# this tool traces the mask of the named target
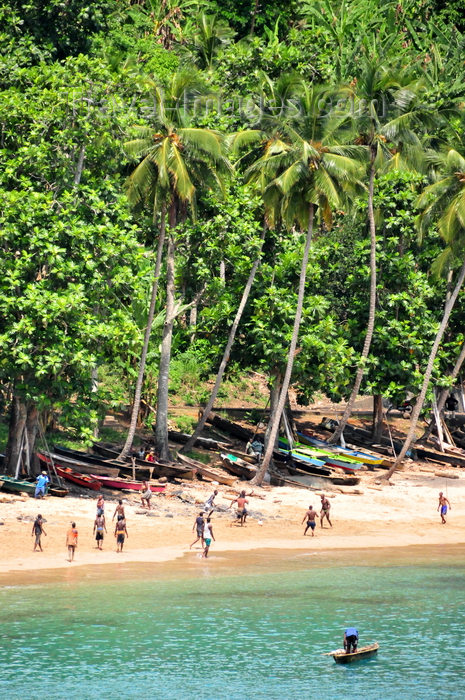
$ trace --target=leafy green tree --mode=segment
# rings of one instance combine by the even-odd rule
[[[437,221],[439,232],[446,244],[446,248],[438,258],[437,269],[453,269],[459,262],[460,266],[457,274],[453,290],[446,302],[442,319],[435,338],[425,370],[421,389],[412,412],[409,431],[395,463],[386,476],[388,480],[402,462],[414,438],[418,419],[423,406],[438,350],[448,324],[450,316],[465,278],[464,248],[465,242],[465,158],[459,150],[449,148],[442,152],[430,154],[430,160],[436,174],[435,182],[426,188],[419,199],[418,206],[423,210],[419,221],[422,230],[433,222]]]
[[[275,412],[269,417],[272,427],[262,463],[256,477],[256,482],[261,483],[270,463],[291,378],[303,307],[308,259],[313,233],[315,210],[318,209],[323,220],[330,226],[332,208],[342,204],[343,195],[362,174],[362,166],[354,157],[358,152],[357,147],[340,145],[336,132],[341,125],[328,119],[321,89],[303,89],[300,99],[296,125],[282,125],[283,138],[274,137],[267,142],[259,159],[249,167],[247,174],[249,178],[264,184],[264,200],[269,220],[274,221],[278,216],[289,228],[295,225],[307,230],[302,260],[293,330],[279,399]]]
[[[195,216],[195,202],[196,186],[213,181],[218,182],[220,175],[228,170],[228,164],[224,155],[221,136],[212,130],[197,128],[189,125],[190,113],[185,107],[199,92],[198,77],[190,73],[175,73],[168,92],[155,88],[157,114],[152,126],[141,126],[133,128],[137,137],[125,145],[128,153],[141,160],[131,176],[131,189],[140,191],[142,197],[151,192],[155,208],[166,205],[168,220],[168,238],[166,256],[166,313],[162,339],[158,383],[155,435],[157,449],[161,458],[169,459],[168,436],[168,403],[169,369],[174,322],[180,306],[175,301],[175,228],[184,216],[185,206],[190,206]],[[132,424],[137,420],[139,407],[134,400]],[[146,358],[142,358],[139,377],[143,376]],[[128,437],[123,452],[130,451],[130,441]],[[155,306],[156,292],[152,296],[152,305]],[[150,332],[148,323],[146,337],[147,344]],[[156,274],[153,282],[159,281]]]

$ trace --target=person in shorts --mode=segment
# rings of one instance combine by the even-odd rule
[[[446,524],[446,517],[448,509],[452,509],[449,501],[443,494],[443,492],[439,492],[439,502],[437,510],[440,512],[441,520],[442,524]]]
[[[151,507],[151,503],[150,503],[152,496],[152,492],[149,485],[147,481],[143,481],[141,488],[141,503],[142,507],[147,507],[150,511]]]
[[[206,546],[205,545],[204,540],[204,528],[205,524],[203,510],[196,518],[192,530],[196,529],[197,537],[195,541],[190,545],[190,549],[192,549],[193,545],[196,544],[200,539],[202,547]]]
[[[35,535],[35,540],[34,547],[33,551],[37,551],[37,546],[42,553],[43,550],[41,544],[41,534],[47,535],[43,527],[43,519],[41,514],[38,515],[33,524],[32,529],[31,535]]]
[[[97,515],[94,522],[93,533],[95,534],[95,538],[97,543],[97,549],[102,550],[103,541],[104,537],[104,532],[107,532],[105,520],[105,516],[103,515]]]
[[[115,530],[115,534],[114,532],[116,538],[117,546],[116,552],[118,553],[123,551],[124,542],[126,537],[128,537],[127,527],[126,524],[126,520],[119,515],[116,523]]]
[[[213,528],[210,517],[208,517],[205,523],[203,534],[204,536],[205,547],[202,554],[202,558],[207,558],[212,539],[215,540],[213,532]]]
[[[359,635],[357,629],[353,627],[348,627],[344,632],[344,636],[343,640],[346,653],[352,653],[356,652],[358,643],[358,639]]]
[[[302,523],[307,519],[306,527],[304,533],[304,537],[308,529],[310,528],[312,532],[312,538],[315,533],[316,522],[317,512],[314,510],[312,505],[310,505],[303,518]]]

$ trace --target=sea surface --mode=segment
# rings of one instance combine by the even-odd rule
[[[79,568],[0,578],[0,696],[2,700],[127,698],[284,700],[289,698],[369,700],[465,698],[465,548],[461,546],[317,553],[310,551],[285,553],[265,550],[249,553],[213,554],[207,562],[192,554],[173,564],[125,564],[109,567]],[[377,657],[349,666],[338,665],[325,653],[341,646],[344,626],[357,626],[361,645],[377,640],[381,645]]]

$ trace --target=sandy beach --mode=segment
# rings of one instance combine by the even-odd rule
[[[215,558],[225,552],[243,552],[261,549],[319,551],[391,547],[406,547],[412,545],[449,545],[465,543],[465,470],[453,469],[458,478],[451,479],[436,475],[434,467],[416,464],[414,470],[395,473],[390,484],[378,485],[380,474],[364,473],[359,487],[336,489],[329,494],[333,528],[316,526],[315,537],[303,536],[302,519],[309,504],[319,511],[321,491],[286,488],[255,488],[249,499],[250,515],[244,528],[234,522],[233,510],[223,511],[234,497],[234,490],[220,485],[216,502],[221,510],[213,515],[215,541],[212,545],[209,558],[210,566],[215,566]],[[154,495],[151,513],[141,511],[138,496],[123,495],[129,535],[122,554],[116,552],[113,515],[119,494],[105,491],[107,530],[102,551],[97,551],[93,531],[97,498],[94,492],[59,499],[51,497],[41,500],[0,492],[0,573],[13,581],[15,573],[83,566],[94,566],[132,562],[169,562],[184,556],[198,558],[201,551],[200,542],[190,551],[189,546],[195,538],[192,529],[195,517],[214,488],[211,484],[187,482],[181,485],[169,484],[165,494]],[[72,519],[77,523],[79,541],[74,563],[68,563],[64,537]],[[44,528],[48,535],[42,537],[43,552],[33,552],[32,522],[39,511],[45,519]],[[437,509],[439,491],[443,491],[453,506],[443,526]],[[238,482],[237,487],[252,490],[249,484]]]

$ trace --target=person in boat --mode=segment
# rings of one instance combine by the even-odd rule
[[[43,550],[41,544],[41,536],[43,533],[46,537],[47,535],[43,527],[43,519],[41,514],[38,515],[33,524],[32,529],[31,535],[35,535],[35,540],[33,552],[34,550],[35,552],[38,546],[41,553]]]
[[[68,549],[68,557],[69,555],[68,561],[72,562],[74,558],[75,550],[77,546],[78,542],[78,531],[76,528],[76,523],[71,521],[71,528],[68,530],[66,538],[66,545]]]
[[[323,493],[321,496],[321,504],[320,521],[320,525],[322,528],[324,527],[323,522],[325,517],[332,528],[332,524],[329,515],[331,507],[331,504],[327,497]]]
[[[234,503],[237,503],[237,511],[236,515],[238,519],[240,519],[241,528],[245,523],[248,512],[246,506],[248,504],[248,500],[246,497],[246,493],[243,489],[240,494],[237,498],[233,500],[228,508],[231,508]]]
[[[123,520],[125,517],[125,513],[123,503],[121,499],[119,499],[118,503],[115,509],[112,519],[112,521],[114,520],[115,516],[122,516]]]
[[[141,459],[145,459],[144,458],[146,451],[144,448],[145,447],[141,445],[137,451],[135,456]]]
[[[46,471],[42,471],[40,475],[37,476],[36,481],[36,485],[34,497],[36,498],[43,498],[45,495],[45,491],[50,480],[48,476]]]
[[[443,492],[439,492],[439,502],[437,510],[440,512],[441,520],[442,524],[446,524],[446,517],[448,509],[452,509],[449,501],[443,494]]]
[[[218,490],[216,488],[213,493],[209,497],[206,502],[205,501],[204,508],[205,512],[213,512],[214,508],[215,508],[214,503],[215,498],[218,494]]]
[[[95,534],[95,538],[97,543],[97,549],[102,550],[103,541],[104,537],[104,532],[107,532],[104,514],[97,514],[95,521],[94,520],[93,534]]]
[[[354,653],[357,651],[358,639],[359,634],[357,629],[353,627],[345,628],[343,641],[344,643],[344,648],[347,653]]]
[[[197,543],[200,539],[202,547],[206,546],[205,545],[204,540],[204,530],[205,524],[204,517],[204,513],[202,510],[196,518],[193,525],[192,532],[196,528],[197,537],[195,541],[190,545],[190,549],[192,549],[193,545]]]
[[[102,494],[99,494],[97,502],[97,515],[104,515],[104,510],[105,506],[104,497]]]
[[[118,553],[123,551],[123,547],[125,539],[128,535],[125,517],[118,516],[118,519],[116,523],[114,536],[116,537],[117,547],[116,552]]]
[[[207,558],[212,539],[215,540],[213,532],[213,527],[211,523],[211,519],[209,516],[205,522],[203,534],[205,545],[204,552],[203,550],[202,557]]]
[[[150,449],[146,455],[145,458],[146,462],[147,461],[154,463],[156,460],[155,452],[153,448],[150,448]]]
[[[310,528],[312,532],[312,536],[313,538],[315,529],[316,523],[317,512],[314,510],[312,505],[310,505],[303,518],[302,523],[307,519],[306,527],[304,533],[304,537],[308,529]]]
[[[251,455],[255,456],[258,461],[261,459],[264,450],[264,446],[262,442],[258,440],[254,440],[248,442],[246,446],[246,450],[247,454],[251,454]]]
[[[141,489],[141,504],[143,508],[146,504],[146,506],[149,510],[151,509],[151,505],[150,501],[152,497],[152,492],[149,485],[147,481],[143,481]]]

